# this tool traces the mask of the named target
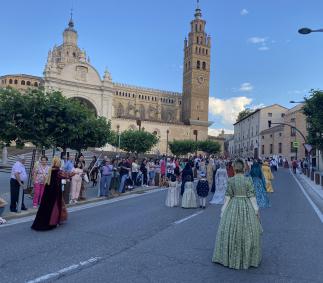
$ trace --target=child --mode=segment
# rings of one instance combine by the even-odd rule
[[[201,177],[197,184],[197,195],[199,196],[200,202],[200,208],[206,209],[206,199],[208,195],[209,191],[209,185],[204,172],[202,172],[201,171],[200,176]]]
[[[183,196],[182,199],[182,208],[195,208],[199,207],[197,205],[196,195],[194,189],[194,183],[192,182],[192,178],[189,174],[186,178],[186,179]]]
[[[175,176],[173,175],[172,174],[171,179],[169,182],[169,187],[166,200],[166,206],[169,207],[174,207],[179,205],[179,196],[177,188],[178,184],[178,183]]]

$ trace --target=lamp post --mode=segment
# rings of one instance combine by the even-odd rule
[[[118,154],[120,150],[120,125],[117,125],[117,129],[118,139]]]
[[[166,156],[168,156],[168,141],[169,133],[169,129],[167,129],[166,134]]]
[[[139,131],[141,131],[141,121],[139,118],[136,122],[137,126],[139,127]]]
[[[195,136],[195,141],[197,144],[198,134],[198,130],[194,130],[193,133]],[[197,148],[195,154],[197,157]]]
[[[305,35],[309,34],[313,32],[323,32],[323,29],[312,30],[312,29],[305,27],[300,29],[299,28],[298,33],[299,33],[303,35]]]

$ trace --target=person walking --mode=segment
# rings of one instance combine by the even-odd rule
[[[33,208],[36,209],[40,203],[44,192],[45,184],[45,183],[47,179],[49,168],[48,164],[47,166],[48,159],[46,156],[42,156],[40,160],[40,163],[34,168],[33,173],[34,187]]]
[[[68,173],[60,170],[61,162],[59,157],[54,157],[52,161],[52,165],[49,171],[48,177],[46,181],[44,193],[39,208],[37,212],[36,217],[31,227],[33,230],[40,231],[50,230],[56,228],[58,225],[67,220],[67,212],[62,193],[61,184],[62,179],[68,179],[72,177],[76,173]]]
[[[169,189],[168,187],[166,202],[165,202],[167,207],[174,207],[179,205],[179,197],[177,187],[178,187],[178,183],[176,178],[173,174],[173,176],[171,176],[171,180],[169,182]]]
[[[71,181],[71,189],[70,204],[74,204],[77,203],[80,193],[83,177],[84,173],[82,167],[83,169],[83,166],[81,162],[78,162],[75,166],[75,167],[72,171],[73,175],[74,174]]]
[[[197,184],[196,190],[199,197],[200,203],[200,208],[206,209],[206,199],[208,195],[209,191],[210,190],[208,181],[204,172],[201,172],[200,175],[200,179]]]
[[[138,161],[135,157],[131,165],[131,175],[133,183],[136,187],[137,184],[137,179],[139,171],[140,165],[139,167]]]
[[[228,177],[226,167],[224,162],[220,162],[220,167],[217,171],[215,177],[215,192],[211,201],[210,200],[210,204],[223,204],[224,202],[225,194],[227,187]]]
[[[102,167],[102,173],[100,183],[100,196],[103,196],[108,197],[110,192],[110,186],[112,178],[113,168],[114,167],[110,164],[110,160],[108,159],[107,159]]]
[[[258,267],[261,261],[261,236],[262,230],[259,219],[259,210],[255,196],[255,191],[253,186],[249,177],[244,177],[244,161],[239,159],[234,164],[235,176],[229,179],[226,193],[225,202],[221,210],[221,219],[217,233],[215,247],[212,259],[212,262],[221,264],[224,266],[235,269],[247,269],[250,267]]]
[[[121,162],[120,162],[118,166],[119,166],[120,182],[119,191],[118,189],[119,194],[124,193],[125,191],[125,182],[126,180],[129,176],[131,168],[129,163],[124,157]]]
[[[250,176],[252,179],[255,190],[258,207],[262,208],[266,208],[270,207],[270,204],[268,196],[266,190],[266,182],[259,163],[255,162],[251,167]]]
[[[27,181],[28,176],[27,175],[25,165],[25,157],[24,155],[20,155],[19,157],[18,155],[18,160],[13,166],[11,171],[10,180],[10,196],[11,194],[10,211],[13,212],[17,212],[19,200],[19,193],[22,188],[22,199],[21,210],[27,210],[27,209],[24,203],[24,192],[23,190]]]
[[[265,161],[262,166],[262,171],[265,178],[266,186],[266,190],[268,193],[272,193],[274,192],[272,184],[273,177],[274,178],[269,165],[268,161]]]
[[[191,181],[193,180],[191,176],[192,175],[187,175],[185,185],[185,187],[182,199],[182,208],[197,208],[197,200],[194,188],[194,183]]]
[[[183,196],[185,189],[185,183],[186,183],[188,179],[187,177],[190,176],[190,180],[194,180],[192,167],[191,166],[189,162],[187,162],[182,172],[182,176],[181,193],[179,193]]]
[[[97,185],[98,173],[99,173],[97,161],[97,157],[95,156],[94,155],[88,169],[90,174],[89,178],[92,182],[92,186],[95,187]]]
[[[148,186],[147,169],[147,160],[145,159],[143,159],[141,164],[140,169],[142,176],[142,185],[144,186]]]
[[[151,158],[149,162],[148,163],[148,170],[149,182],[147,183],[151,186],[154,186],[155,184],[155,174],[156,176],[155,169],[155,163],[153,159]]]

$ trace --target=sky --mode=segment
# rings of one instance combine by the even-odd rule
[[[72,7],[75,26],[79,36],[79,45],[90,57],[92,65],[103,75],[105,68],[108,68],[114,81],[140,86],[182,92],[183,54],[183,42],[189,31],[197,0],[93,0],[89,1],[73,0],[18,0],[16,1],[2,1],[0,9],[1,42],[0,47],[0,75],[21,73],[41,76],[46,62],[48,50],[62,43],[62,32],[67,25]],[[255,108],[276,103],[291,108],[290,100],[302,100],[312,89],[323,89],[323,33],[313,33],[305,36],[297,33],[300,27],[323,28],[323,0],[294,1],[290,0],[200,0],[203,17],[207,22],[206,31],[212,38],[209,119],[214,122],[210,130],[210,134],[216,134],[223,128],[227,133],[232,132],[234,122],[238,113],[245,108]]]

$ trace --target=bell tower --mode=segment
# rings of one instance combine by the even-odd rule
[[[209,124],[208,119],[209,91],[210,69],[211,38],[205,31],[206,22],[202,17],[202,13],[199,5],[199,1],[197,1],[197,5],[194,16],[195,17],[191,22],[191,30],[188,36],[184,41],[184,53],[183,76],[183,88],[182,111],[182,119],[184,123],[197,126],[208,127]]]

